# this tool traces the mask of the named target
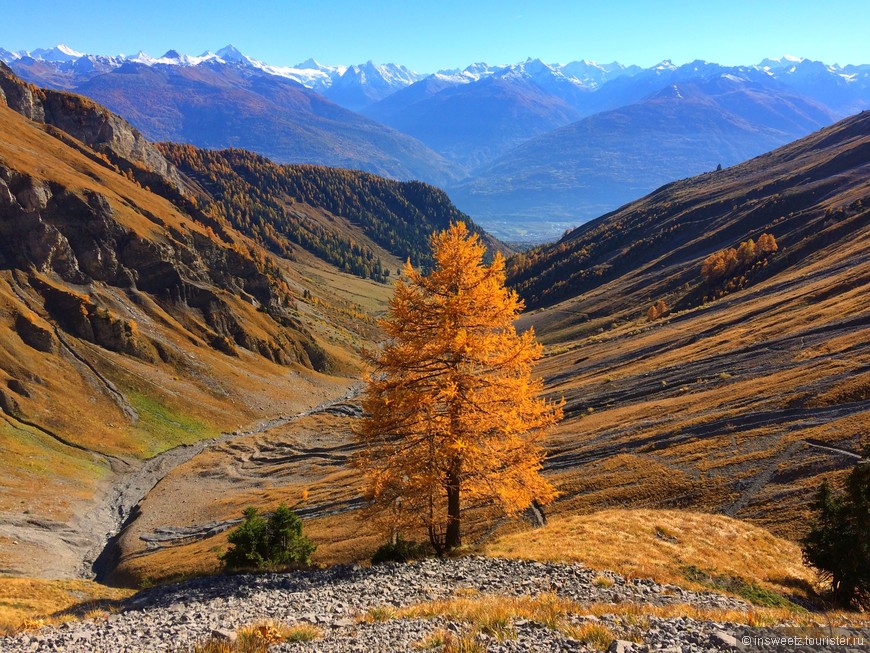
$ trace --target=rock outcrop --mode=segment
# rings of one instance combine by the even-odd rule
[[[45,128],[47,132],[106,170],[109,176],[121,172],[140,183],[151,180],[179,209],[193,212],[192,222],[200,222],[207,232],[190,224],[179,224],[139,206],[146,200],[110,199],[109,193],[72,185],[55,176],[47,179],[15,165],[15,161],[0,161],[0,269],[24,270],[43,299],[47,315],[67,333],[113,351],[127,353],[146,360],[168,359],[170,349],[149,343],[147,337],[135,333],[135,325],[95,299],[90,287],[100,283],[127,293],[145,293],[174,313],[192,311],[202,319],[178,319],[206,343],[229,355],[237,355],[237,347],[248,349],[280,364],[298,363],[322,371],[330,370],[331,360],[303,325],[284,311],[287,300],[276,288],[274,274],[242,248],[229,245],[233,238],[184,200],[184,182],[175,168],[133,126],[86,98],[27,85],[0,62],[0,102]],[[18,317],[15,327],[23,342],[45,353],[55,347],[51,331],[24,317]],[[272,337],[263,337],[263,329],[253,329],[231,304],[233,296],[272,318]],[[150,228],[136,228],[116,213],[130,209]],[[53,277],[74,287],[63,287],[49,280]]]
[[[0,62],[0,101],[31,120],[55,127],[77,139],[96,152],[108,155],[117,160],[129,162],[146,172],[150,172],[166,180],[183,194],[183,181],[178,172],[141,133],[126,121],[94,102],[82,96],[35,87],[22,81],[5,63]]]

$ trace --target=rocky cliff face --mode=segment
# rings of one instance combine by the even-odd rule
[[[159,239],[148,239],[117,220],[113,206],[104,194],[92,191],[78,192],[0,165],[0,268],[33,271],[80,287],[99,282],[118,289],[146,292],[171,311],[195,310],[201,313],[209,330],[202,335],[212,346],[234,356],[238,345],[280,363],[299,362],[325,371],[330,363],[314,343],[292,347],[291,343],[311,338],[302,325],[282,312],[282,298],[275,291],[270,280],[249,257],[196,231],[171,228]],[[133,342],[129,326],[109,321],[108,312],[79,292],[41,281],[36,286],[52,319],[73,335],[115,351],[122,351],[149,359],[154,357],[154,347]],[[270,311],[276,321],[293,331],[297,339],[267,339],[250,334],[243,319],[232,310],[226,295],[239,297],[254,307]]]
[[[141,133],[126,121],[97,104],[81,96],[39,88],[22,81],[4,64],[0,61],[0,102],[33,121],[53,126],[74,137],[95,151],[129,163],[163,178],[178,190],[183,190],[183,181],[177,171]]]
[[[108,312],[97,303],[75,299],[96,282],[118,289],[146,293],[170,312],[195,311],[202,319],[185,320],[205,341],[226,354],[239,355],[235,347],[243,347],[281,364],[299,363],[326,372],[331,362],[302,324],[283,309],[289,298],[276,291],[278,279],[253,259],[249,252],[190,224],[176,224],[124,198],[119,201],[93,188],[81,188],[59,179],[45,179],[0,159],[0,269],[18,269],[58,278],[62,282],[86,288],[66,291],[43,281],[35,285],[52,319],[73,335],[115,350],[152,359],[156,348],[140,343],[134,345],[123,327],[100,318]],[[142,176],[161,182],[177,198],[184,195],[184,182],[175,168],[140,133],[114,114],[82,97],[40,89],[24,83],[0,63],[0,101],[33,122],[49,126],[48,133],[111,172],[126,170],[135,180]],[[271,337],[264,337],[231,307],[233,297],[271,316]],[[147,227],[144,233],[117,215],[130,208]]]

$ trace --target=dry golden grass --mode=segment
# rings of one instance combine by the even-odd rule
[[[290,643],[309,642],[319,639],[324,635],[322,630],[310,624],[300,624],[289,626],[280,622],[270,620],[243,627],[238,629],[234,640],[220,639],[213,637],[198,644],[192,649],[191,653],[268,653],[271,646],[285,642]]]
[[[809,614],[782,608],[754,608],[745,610],[714,608],[702,608],[691,604],[679,603],[664,605],[657,605],[642,603],[594,603],[578,605],[578,614],[600,617],[606,615],[614,615],[619,617],[628,625],[643,629],[649,627],[649,617],[663,618],[688,618],[698,621],[711,621],[719,623],[737,623],[757,627],[770,626],[787,622],[792,623],[799,622],[809,624],[812,620]]]
[[[283,634],[283,641],[292,643],[297,642],[303,642],[312,641],[323,637],[323,631],[314,625],[308,624],[300,624],[286,628]]]
[[[582,624],[569,624],[560,629],[564,634],[571,638],[579,641],[596,650],[603,651],[607,650],[611,642],[617,639],[617,635],[607,627],[601,624],[591,623],[584,623]]]
[[[548,593],[535,596],[471,595],[428,602],[397,609],[390,606],[374,607],[365,615],[364,620],[374,622],[405,618],[442,618],[466,624],[473,639],[478,632],[501,641],[515,638],[514,621],[520,619],[532,621],[552,630],[558,631],[597,650],[605,650],[613,640],[618,638],[639,640],[640,632],[650,627],[650,617],[665,618],[685,617],[700,621],[738,623],[759,627],[789,622],[810,625],[814,623],[808,614],[780,608],[755,608],[746,610],[702,608],[684,603],[661,606],[644,603],[605,603],[581,604]],[[601,617],[605,615],[617,616],[625,627],[617,632],[597,623],[580,623],[579,618],[585,616]],[[443,632],[437,631],[420,644],[420,648],[434,648],[445,643]]]
[[[4,578],[0,579],[0,635],[37,628],[45,623],[52,623],[75,618],[96,618],[113,610],[116,602],[132,595],[134,591],[111,588],[87,580],[49,580],[26,578]]]
[[[488,647],[478,636],[478,631],[471,629],[457,635],[447,630],[439,629],[432,633],[416,645],[419,650],[435,650],[441,653],[486,653]]]
[[[553,518],[546,527],[507,535],[485,546],[485,552],[492,556],[566,562],[579,562],[593,569],[612,570],[629,577],[654,579],[659,582],[702,588],[685,577],[684,568],[693,566],[714,574],[742,578],[782,594],[806,593],[814,578],[812,571],[804,565],[799,547],[794,543],[778,538],[761,528],[723,516],[683,511],[639,510],[607,510],[587,515]]]
[[[482,633],[499,641],[516,639],[513,623],[516,619],[532,619],[553,630],[562,629],[561,619],[571,610],[573,604],[554,595],[547,594],[536,597],[511,597],[491,595],[470,596],[466,595],[444,600],[434,601],[398,609],[387,607],[377,607],[370,610],[364,618],[370,621],[383,621],[396,618],[431,618],[442,617],[467,624],[470,628],[460,637],[445,637],[442,633],[436,632],[421,644],[421,648],[434,648],[439,644],[455,651],[476,651],[479,644],[477,634]]]

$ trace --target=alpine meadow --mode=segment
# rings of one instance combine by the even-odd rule
[[[78,3],[7,3],[0,21],[0,650],[11,653],[413,653],[690,653],[867,650],[870,636],[870,66],[866,44],[870,5],[853,0],[777,3],[567,3],[533,6],[506,0],[472,3],[230,2]]]

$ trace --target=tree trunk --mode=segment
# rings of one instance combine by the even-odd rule
[[[448,506],[447,505],[448,519],[445,540],[445,550],[449,551],[461,545],[460,492],[461,477],[460,472],[457,470],[451,472],[448,476],[447,494]]]
[[[436,554],[439,558],[443,557],[445,550],[443,533],[439,534],[434,525],[430,524],[428,527],[428,531],[430,542]]]

